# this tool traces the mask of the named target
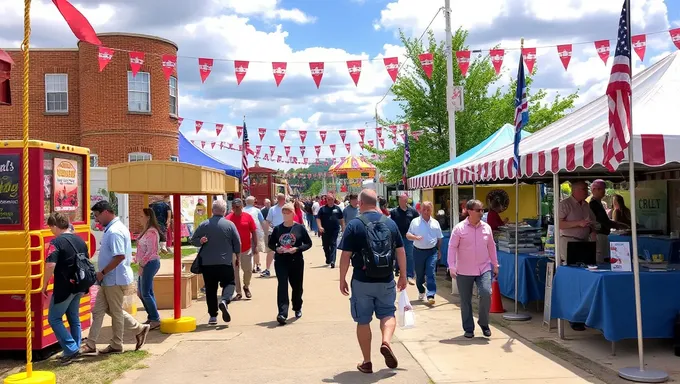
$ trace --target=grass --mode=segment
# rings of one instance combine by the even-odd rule
[[[121,354],[115,354],[108,356],[86,356],[71,364],[66,366],[59,365],[58,359],[54,358],[41,362],[34,363],[34,370],[39,371],[50,371],[55,373],[57,383],[62,384],[108,384],[119,378],[124,372],[134,369],[143,369],[149,367],[139,363],[150,354],[146,351],[129,351]]]
[[[182,247],[181,251],[182,257],[188,256],[196,253],[197,252],[197,248],[192,246],[184,246],[186,247]],[[171,259],[175,256],[174,255],[173,253],[165,253],[160,254],[161,259]]]

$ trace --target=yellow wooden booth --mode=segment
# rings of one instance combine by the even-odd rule
[[[208,195],[208,214],[210,215],[212,196],[217,195],[222,195],[239,191],[239,180],[234,177],[228,176],[221,170],[172,161],[144,161],[125,163],[114,165],[108,167],[108,188],[111,192],[131,194],[137,194],[145,196],[145,207],[148,200],[148,195],[173,195],[173,207],[181,207],[181,195]],[[190,332],[196,330],[196,318],[181,316],[182,303],[181,230],[174,230],[174,240],[173,285],[174,318],[161,320],[161,333],[177,333]],[[175,228],[181,228],[181,214],[174,214],[173,219]]]

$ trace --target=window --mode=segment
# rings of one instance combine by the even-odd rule
[[[96,154],[90,154],[90,167],[98,167],[98,155]]]
[[[129,162],[148,161],[152,160],[152,156],[150,153],[138,152],[128,153],[128,160]]]
[[[177,81],[177,77],[170,77],[169,86],[169,111],[170,115],[174,116],[178,116],[178,100]]]
[[[175,162],[179,162],[179,157],[177,156],[172,155],[171,157],[170,155],[170,161]]]
[[[46,112],[64,113],[68,111],[68,74],[45,74]]]
[[[133,76],[131,71],[128,71],[128,111],[133,112],[150,112],[150,74],[146,72],[138,72],[136,76]]]

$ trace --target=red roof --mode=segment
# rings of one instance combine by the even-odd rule
[[[4,50],[0,49],[0,61],[3,61],[10,64],[14,64],[14,63],[10,56]]]

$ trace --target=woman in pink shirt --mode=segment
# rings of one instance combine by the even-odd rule
[[[448,249],[448,262],[450,275],[456,282],[459,292],[461,304],[461,316],[466,338],[473,338],[475,325],[472,310],[472,293],[474,282],[478,286],[479,294],[479,324],[485,337],[490,337],[489,319],[492,278],[498,275],[498,263],[495,244],[491,227],[481,220],[483,213],[483,206],[480,200],[471,200],[466,203],[467,218],[455,226],[452,231]]]
[[[157,307],[153,287],[153,280],[160,267],[159,247],[160,235],[160,230],[154,212],[148,208],[144,208],[141,223],[144,228],[137,241],[137,251],[135,257],[135,261],[139,266],[138,295],[142,302],[147,314],[147,322],[144,324],[149,324],[152,330],[156,329],[160,327],[160,316]]]

